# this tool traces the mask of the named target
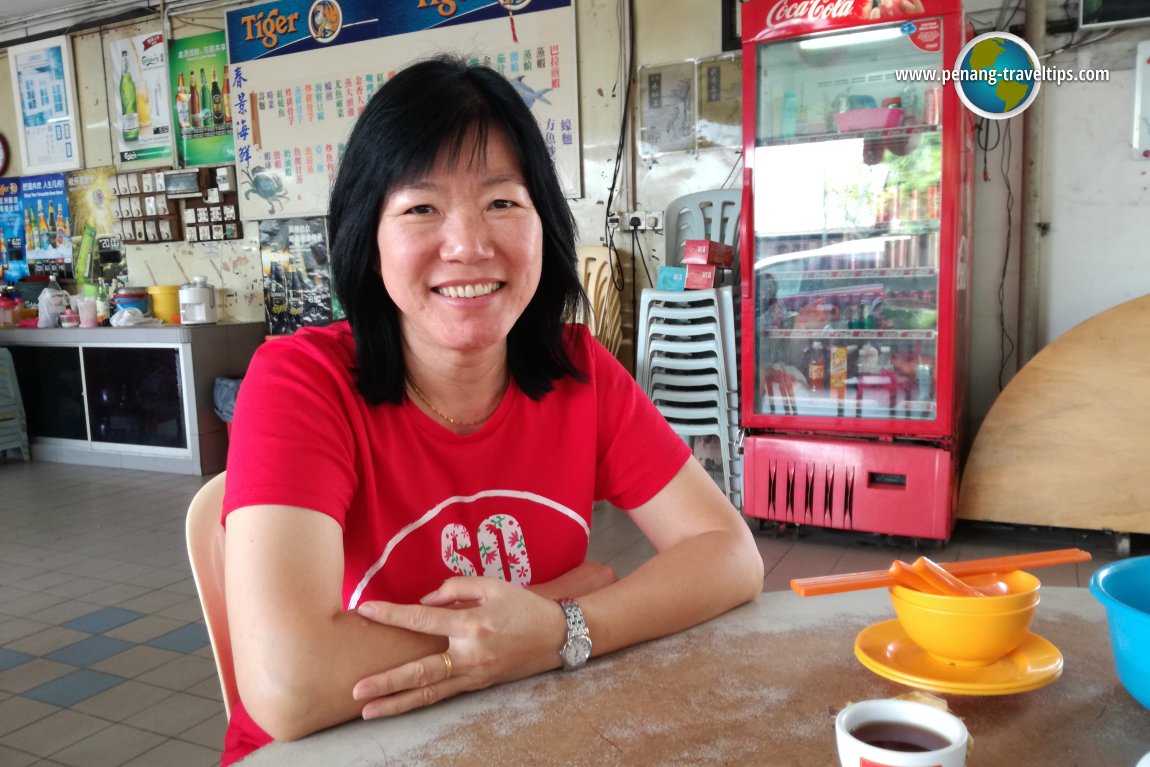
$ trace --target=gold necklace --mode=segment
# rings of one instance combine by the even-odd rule
[[[418,387],[408,375],[405,382],[417,398],[443,420],[454,426],[471,427],[481,425],[491,418],[499,408],[509,383],[509,376],[505,381],[495,407],[484,417],[476,421],[468,421],[452,418],[437,408]]]

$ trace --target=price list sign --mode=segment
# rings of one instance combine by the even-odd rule
[[[61,36],[8,48],[8,57],[16,110],[20,126],[19,134],[24,171],[41,173],[77,169],[83,164],[75,98],[75,90],[69,37]]]
[[[469,3],[464,14],[455,2],[424,0],[399,5],[357,0],[287,0],[240,8],[227,14],[228,49],[231,66],[229,85],[242,218],[253,219],[326,214],[328,195],[350,130],[372,96],[397,69],[440,50],[464,52],[472,61],[495,68],[510,80],[538,120],[569,197],[582,195],[574,7],[573,0],[491,0]]]

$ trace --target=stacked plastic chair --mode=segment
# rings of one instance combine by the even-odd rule
[[[675,431],[691,445],[693,438],[715,437],[719,443],[722,463],[721,487],[737,509],[742,505],[742,470],[740,429],[738,423],[738,373],[732,287],[707,290],[671,291],[644,290],[641,296],[636,364],[637,381]]]
[[[689,239],[703,239],[723,243],[737,248],[738,230],[742,192],[738,189],[717,189],[690,193],[673,200],[664,211],[665,251],[664,263],[669,266],[681,266],[684,242]],[[737,284],[737,275],[732,273],[734,284]]]
[[[0,347],[0,457],[4,456],[9,450],[16,449],[20,450],[23,460],[27,461],[31,459],[29,447],[26,416],[17,381],[13,359],[10,350]]]

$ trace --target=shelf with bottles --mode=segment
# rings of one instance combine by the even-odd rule
[[[835,283],[833,287],[796,292],[788,291],[786,282],[778,283],[780,289],[759,289],[756,321],[760,334],[766,337],[791,338],[871,338],[930,340],[936,339],[938,320],[936,282],[925,280],[921,284],[930,286],[924,289],[904,289],[900,286],[883,283]]]
[[[896,155],[901,147],[896,143],[898,139],[905,142],[915,135],[927,133],[939,133],[940,127],[936,124],[921,124],[899,125],[891,127],[850,130],[826,130],[783,136],[771,136],[760,138],[755,142],[757,147],[790,145],[854,139],[875,139],[888,140]]]
[[[755,408],[761,413],[806,416],[928,420],[935,417],[936,358],[933,339],[911,338],[886,339],[825,337],[815,338],[792,338],[785,342],[774,339],[759,339]]]
[[[112,211],[117,220],[117,232],[124,243],[166,242],[183,239],[178,210],[165,194],[165,169],[118,173],[111,177],[110,186],[112,194],[111,205]]]

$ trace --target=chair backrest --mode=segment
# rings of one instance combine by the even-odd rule
[[[682,264],[683,244],[687,239],[704,239],[727,244],[738,250],[738,224],[741,206],[742,191],[738,189],[717,189],[686,194],[670,202],[666,209],[664,219],[665,246],[664,263],[669,266],[677,266]]]
[[[220,524],[226,472],[222,472],[202,486],[190,503],[186,520],[186,538],[189,558],[215,660],[226,713],[229,719],[234,705],[238,699],[226,606],[224,576],[225,528]]]

